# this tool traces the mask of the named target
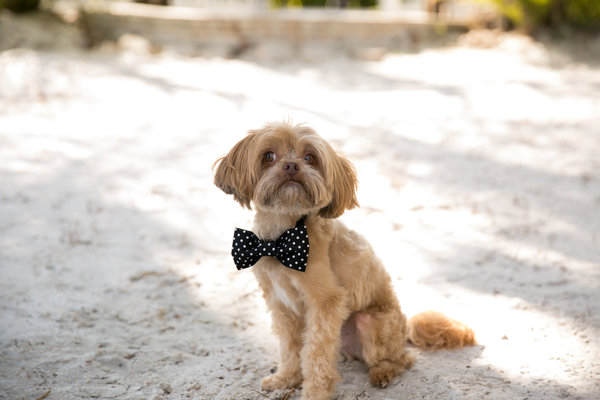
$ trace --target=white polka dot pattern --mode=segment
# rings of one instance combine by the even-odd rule
[[[238,270],[248,268],[254,265],[261,257],[266,256],[275,257],[285,266],[295,270],[305,272],[307,263],[309,250],[309,244],[307,230],[304,217],[297,222],[295,227],[286,231],[275,241],[261,241],[253,232],[238,228],[235,230],[232,248],[232,255],[235,263]]]

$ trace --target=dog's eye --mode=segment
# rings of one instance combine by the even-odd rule
[[[306,154],[304,158],[305,161],[309,164],[313,164],[315,162],[315,158],[314,156],[310,154]]]
[[[275,161],[276,157],[275,153],[272,151],[268,151],[270,152],[265,153],[263,157],[263,160],[266,162],[270,163]]]

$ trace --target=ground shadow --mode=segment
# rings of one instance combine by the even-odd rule
[[[178,207],[192,200],[185,195],[205,190],[210,180],[209,166],[204,173],[205,185],[178,195],[168,186],[143,186],[144,167],[167,168],[192,150],[215,160],[214,149],[222,138],[221,130],[197,129],[204,137],[182,141],[152,163],[136,153],[144,140],[151,140],[141,128],[138,137],[94,144],[107,153],[122,153],[123,164],[105,171],[100,168],[108,160],[97,154],[77,160],[63,160],[54,153],[34,154],[13,164],[34,172],[0,171],[3,186],[0,190],[0,260],[2,267],[2,325],[11,327],[2,333],[1,386],[10,398],[37,398],[48,391],[57,398],[132,398],[159,396],[164,398],[259,399],[268,395],[257,393],[259,380],[274,366],[275,344],[268,335],[268,319],[251,308],[261,301],[251,278],[234,272],[224,240],[215,238],[214,212],[222,198],[183,213],[201,232],[166,222],[154,204],[137,204],[131,194],[122,199],[123,186],[139,184],[141,197],[157,197],[161,207]],[[589,246],[599,227],[593,216],[600,198],[597,176],[563,174],[521,164],[511,164],[485,154],[457,150],[447,145],[407,139],[383,124],[360,125],[306,102],[292,102],[293,93],[270,100],[279,107],[301,111],[344,129],[348,136],[335,141],[341,148],[347,138],[361,144],[355,156],[373,158],[386,180],[417,179],[443,193],[467,193],[481,213],[493,212],[494,204],[509,208],[486,233],[504,243],[552,250],[565,258],[587,265],[598,261]],[[503,249],[462,242],[441,263],[431,249],[419,249],[431,262],[433,276],[486,297],[495,294],[519,298],[529,306],[595,332],[599,326],[594,274],[549,261],[538,265]],[[338,399],[363,398],[485,398],[492,393],[501,398],[578,398],[577,390],[550,379],[508,378],[499,367],[480,362],[482,346],[455,352],[420,353],[418,364],[384,392],[370,387],[362,364],[340,365],[343,380],[337,392]],[[363,91],[427,90],[465,102],[467,93],[459,86],[383,76],[373,72],[366,63],[353,63],[348,71],[326,63],[316,81],[337,93],[339,99],[351,93],[359,82]],[[236,91],[206,89],[197,84],[185,84],[165,73],[164,79],[116,61],[101,67],[161,92],[207,93],[233,103],[240,117],[249,98],[261,95],[241,87]],[[305,65],[278,66],[257,62],[257,67],[294,80]],[[431,166],[429,174],[414,178],[405,166],[414,160]],[[517,121],[511,129],[542,130],[546,127]],[[594,136],[593,127],[584,122],[576,127]],[[565,190],[557,192],[541,182],[551,182]],[[579,314],[568,315],[572,305],[581,305]],[[186,164],[179,172],[190,177],[193,173]],[[546,288],[556,288],[560,296],[548,296]],[[548,225],[541,215],[561,223]],[[86,147],[85,140],[70,145]],[[533,88],[545,91],[552,85]],[[436,287],[440,280],[425,283]],[[586,85],[577,81],[577,91]],[[591,210],[583,215],[573,210]],[[17,140],[6,139],[7,147]]]
[[[248,332],[252,327],[251,311],[242,302],[235,314],[218,308],[225,303],[240,300],[228,298],[206,274],[227,274],[222,266],[210,261],[210,254],[198,251],[188,232],[160,223],[153,213],[120,204],[111,198],[111,179],[98,174],[94,166],[98,158],[94,156],[77,162],[66,161],[56,171],[49,167],[38,175],[0,170],[3,187],[0,191],[0,255],[2,281],[0,323],[3,327],[0,339],[0,398],[17,399],[47,398],[52,399],[111,398],[127,399],[154,398],[260,398],[257,381],[272,367],[272,362]],[[234,276],[227,278],[233,287],[246,285]],[[259,296],[246,290],[235,296]],[[22,162],[42,163],[41,158]]]

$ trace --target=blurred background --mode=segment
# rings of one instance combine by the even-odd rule
[[[422,10],[442,17],[463,12],[467,9],[494,9],[504,19],[503,23],[511,27],[517,27],[532,31],[542,28],[558,29],[567,26],[582,28],[597,28],[600,17],[600,6],[594,0],[378,0],[250,0],[2,0],[0,8],[5,8],[18,13],[31,11],[40,8],[51,8],[57,3],[71,3],[74,7],[85,5],[118,2],[130,2],[165,6],[230,9],[274,10],[288,8],[311,8],[381,10],[389,11],[408,10]]]
[[[418,352],[416,365],[383,391],[371,387],[362,363],[340,363],[341,380],[335,399],[600,399],[600,99],[600,0],[160,0],[134,1],[80,0],[0,0],[0,399],[298,399],[301,391],[260,392],[260,379],[273,370],[279,353],[262,296],[250,271],[236,271],[229,254],[233,227],[251,229],[253,216],[213,185],[212,165],[251,129],[286,119],[307,123],[355,163],[359,179],[358,197],[361,207],[343,214],[342,220],[368,238],[388,270],[404,311],[409,315],[428,309],[440,310],[472,326],[480,344],[458,352]]]

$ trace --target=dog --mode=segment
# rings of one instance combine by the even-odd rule
[[[262,256],[253,254],[257,260],[252,268],[272,317],[273,329],[280,342],[280,360],[276,372],[262,380],[261,386],[264,391],[287,390],[301,386],[303,400],[331,399],[339,379],[336,365],[340,350],[348,358],[361,360],[367,364],[371,385],[384,388],[398,375],[413,364],[414,358],[407,350],[407,341],[423,348],[457,348],[475,343],[473,331],[465,325],[436,312],[421,313],[408,320],[402,312],[389,275],[367,241],[358,233],[348,228],[338,218],[346,211],[359,206],[356,195],[357,181],[355,169],[349,160],[335,151],[329,143],[308,126],[282,122],[266,124],[262,129],[252,130],[225,155],[214,162],[214,183],[243,207],[255,210],[253,232],[237,229],[242,239],[253,240],[266,251]],[[288,233],[299,229],[306,230],[308,255],[304,267],[286,266],[265,247],[272,246]],[[231,254],[241,257],[235,247]]]

